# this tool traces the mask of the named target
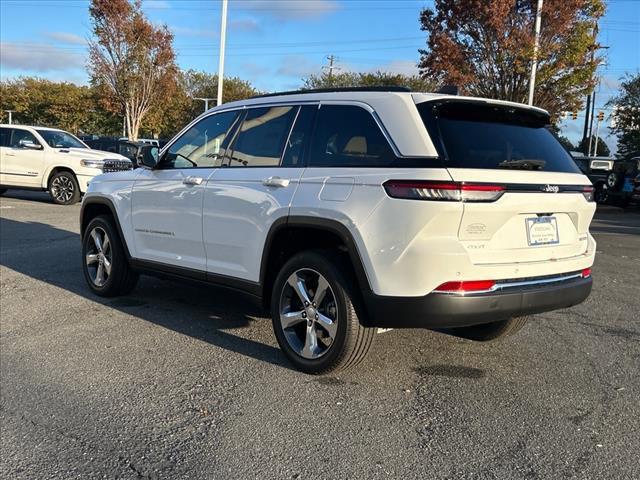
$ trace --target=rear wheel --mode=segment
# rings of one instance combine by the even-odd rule
[[[77,203],[80,199],[80,192],[78,183],[73,173],[66,171],[62,171],[53,175],[49,182],[49,192],[54,202],[60,205],[69,205]]]
[[[342,267],[343,262],[330,252],[321,252],[311,251],[297,254],[284,265],[276,278],[272,295],[272,319],[275,334],[280,347],[295,367],[304,372],[314,374],[349,368],[358,364],[365,358],[373,342],[376,329],[364,327],[359,321],[354,305],[356,298],[354,283],[349,272]]]
[[[101,215],[93,219],[85,230],[83,238],[83,273],[89,286],[96,295],[106,297],[128,294],[136,285],[139,275],[130,269],[122,242],[113,221],[111,216]]]
[[[456,336],[477,341],[492,341],[513,335],[519,331],[525,326],[530,318],[525,316],[484,324],[476,325],[465,327],[459,327],[453,328],[447,332]]]

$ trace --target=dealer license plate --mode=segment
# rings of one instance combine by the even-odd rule
[[[544,216],[542,217],[526,218],[527,236],[529,246],[534,246],[554,244],[559,244],[559,238],[557,222],[556,217],[550,216]]]

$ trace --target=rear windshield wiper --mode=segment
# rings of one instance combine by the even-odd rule
[[[499,163],[498,166],[500,168],[517,169],[526,170],[540,170],[544,167],[546,163],[544,160],[530,159],[523,159],[519,160],[506,160]]]

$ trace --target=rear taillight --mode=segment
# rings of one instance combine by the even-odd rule
[[[479,281],[452,281],[444,283],[436,288],[433,292],[442,293],[456,293],[460,294],[467,293],[489,291],[495,286],[496,282],[492,280],[481,280]]]
[[[474,202],[490,202],[495,201],[503,195],[506,189],[502,185],[453,182],[423,181],[406,180],[389,180],[383,184],[388,195],[393,198],[420,200],[451,201]]]
[[[582,278],[587,278],[591,277],[591,268],[586,268],[582,270],[581,274]]]
[[[595,201],[594,192],[594,187],[592,186],[584,186],[582,192],[583,194],[585,199],[589,202],[591,202]]]

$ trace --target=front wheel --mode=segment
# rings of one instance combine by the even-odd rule
[[[49,192],[54,202],[55,203],[61,205],[71,205],[77,203],[80,199],[80,192],[78,183],[74,174],[67,171],[62,171],[57,173],[50,179],[49,186]]]
[[[93,219],[84,231],[82,248],[83,260],[83,272],[88,285],[95,294],[105,297],[111,297],[129,293],[136,285],[138,278],[138,274],[131,270],[126,257],[125,251],[112,217],[101,215]]]
[[[484,324],[452,328],[447,332],[456,336],[472,340],[486,342],[496,340],[513,335],[522,329],[528,321],[530,317],[518,317],[500,321]]]
[[[354,305],[356,290],[349,271],[343,268],[344,261],[332,252],[310,251],[300,253],[291,258],[281,269],[275,281],[272,296],[272,318],[275,335],[282,350],[297,369],[310,374],[322,374],[355,366],[365,358],[372,345],[376,329],[363,326],[358,319]]]

